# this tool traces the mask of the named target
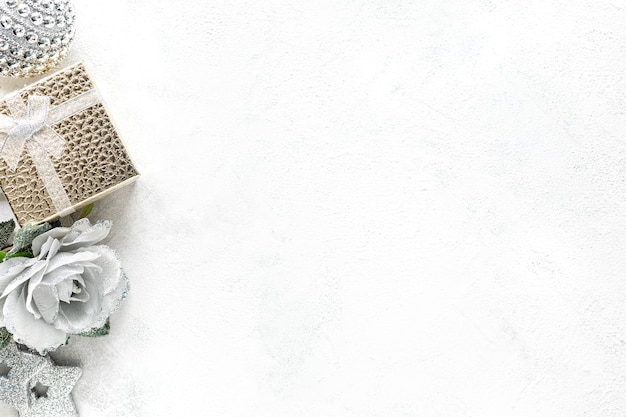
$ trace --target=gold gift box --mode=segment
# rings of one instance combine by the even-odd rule
[[[83,63],[79,63],[60,71],[0,100],[0,140],[0,185],[20,225],[34,222],[50,221],[73,212],[134,181],[139,175]],[[13,161],[10,154],[13,149]]]

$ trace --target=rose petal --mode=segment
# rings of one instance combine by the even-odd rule
[[[33,299],[39,312],[45,321],[50,324],[54,322],[58,316],[59,304],[59,299],[56,287],[42,284],[36,287],[33,292]]]
[[[46,265],[44,261],[35,261],[35,263],[23,270],[23,272],[13,279],[13,281],[5,287],[4,291],[0,297],[4,297],[14,290],[19,286],[38,274],[42,277],[45,270]],[[17,257],[12,259],[18,259]]]
[[[41,259],[45,258],[49,250],[52,245],[52,243],[55,239],[53,237],[49,236],[38,251],[39,253],[38,257],[36,258]]]
[[[25,309],[25,294],[23,289],[21,292],[15,291],[8,295],[3,309],[5,320],[5,324],[8,331],[13,334],[14,339],[16,342],[25,344],[30,347],[37,350],[40,354],[45,355],[48,351],[53,350],[66,342],[66,333],[48,324],[43,320],[37,320]]]
[[[58,253],[55,257],[48,261],[48,265],[47,269],[48,273],[62,266],[72,264],[92,261],[100,255],[97,253],[86,250],[85,251],[75,252],[76,253],[68,252],[62,252]]]
[[[40,261],[31,268],[34,269],[39,265],[44,267],[32,274],[28,281],[24,286],[27,291],[26,304],[25,303],[26,308],[36,319],[40,319],[41,315],[37,307],[33,301],[33,292],[36,288],[41,282],[43,278],[46,271],[45,267],[46,265],[46,261]]]
[[[91,262],[102,269],[95,274],[102,282],[104,294],[106,294],[114,290],[119,284],[122,277],[121,266],[121,262],[117,253],[108,246],[101,245],[99,246],[94,246],[77,250],[77,252],[87,251],[93,253],[97,253],[99,256]]]
[[[88,218],[82,218],[84,219],[80,219],[73,224],[70,228],[72,232],[74,232],[78,235],[84,232],[90,228],[91,224]]]
[[[102,272],[102,268],[94,263],[85,261],[80,263],[80,265],[84,268],[89,268],[96,272]]]
[[[71,276],[83,274],[84,269],[83,265],[78,263],[74,263],[72,264],[64,265],[52,270],[48,269],[48,270],[43,279],[42,282],[51,285],[56,285]]]
[[[106,294],[103,299],[100,314],[95,319],[94,325],[91,327],[100,327],[104,325],[107,318],[121,306],[121,303],[126,297],[130,288],[130,284],[128,279],[124,272],[120,270],[121,276],[118,284],[115,289]]]
[[[38,261],[31,258],[19,257],[15,257],[17,258],[12,258],[0,263],[0,291],[4,291],[11,282],[27,268]]]
[[[40,319],[41,317],[40,313],[37,307],[33,302],[33,291],[38,287],[42,280],[46,271],[45,268],[45,261],[39,261],[38,264],[40,265],[44,265],[44,268],[38,271],[32,275],[29,279],[27,284],[24,285],[27,290],[26,309],[33,314],[36,319]]]
[[[68,304],[61,304],[59,307],[59,315],[55,323],[55,327],[65,330],[68,333],[81,333],[89,330],[94,327],[94,319],[102,309],[102,300],[103,296],[99,284],[93,280],[93,277],[87,277],[85,273],[83,277],[85,281],[85,287],[89,289],[89,298],[84,302],[73,301]]]
[[[69,304],[72,293],[74,287],[73,280],[64,280],[56,284],[59,300]]]
[[[66,252],[75,250],[82,247],[86,247],[94,245],[105,239],[109,234],[112,224],[110,221],[103,221],[97,223],[94,225],[84,229],[77,237],[70,242],[65,240],[62,241],[62,251]]]
[[[48,260],[52,259],[58,252],[61,246],[61,242],[60,241],[56,239],[52,239],[51,247],[50,248],[46,256]]]
[[[33,253],[36,257],[41,253],[43,245],[47,242],[49,237],[59,240],[65,236],[70,232],[70,228],[58,227],[50,230],[40,235],[33,239],[32,246]]]
[[[88,249],[98,251],[101,256],[92,262],[102,266],[102,272],[98,274],[93,274],[102,282],[104,293],[105,294],[102,303],[102,308],[96,319],[96,323],[93,327],[98,327],[102,326],[110,315],[120,307],[122,301],[126,296],[130,288],[128,279],[122,269],[118,254],[113,250],[107,246],[96,246]],[[87,276],[91,271],[87,268],[83,275]]]

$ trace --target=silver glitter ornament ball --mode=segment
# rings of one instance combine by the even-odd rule
[[[31,77],[46,72],[60,62],[66,55],[74,36],[74,8],[69,0],[0,0],[0,75],[12,77]]]

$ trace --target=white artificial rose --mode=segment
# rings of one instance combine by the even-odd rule
[[[94,245],[108,236],[112,222],[106,221],[91,225],[87,219],[81,219],[69,228],[61,227],[52,229],[35,238],[32,245],[34,258],[16,257],[0,263],[0,298],[1,320],[16,342],[26,345],[43,355],[65,343],[68,335],[82,333],[103,326],[111,313],[116,310],[128,291],[128,281],[122,269],[117,253],[108,246]]]

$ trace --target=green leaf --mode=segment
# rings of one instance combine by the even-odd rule
[[[7,258],[12,257],[19,253],[27,253],[32,257],[32,242],[35,238],[51,229],[53,227],[48,223],[43,223],[38,225],[32,224],[28,224],[21,228],[16,234],[14,238],[13,247],[7,254]]]
[[[28,252],[24,251],[23,252],[19,252],[9,255],[11,256],[6,256],[8,254],[5,254],[5,257],[7,259],[18,257],[33,257],[33,253],[32,252]]]
[[[94,203],[90,203],[92,204],[87,205],[82,211],[79,218],[80,219],[86,218],[90,214],[94,207]]]
[[[7,246],[11,235],[15,229],[15,223],[11,218],[11,220],[0,222],[0,248],[3,248]]]
[[[1,327],[0,330],[0,349],[4,349],[11,341],[12,337],[12,334],[8,332],[8,331],[5,327]]]
[[[6,256],[6,252],[2,251],[0,251],[0,262],[4,261],[4,260]]]
[[[86,332],[78,334],[81,336],[88,337],[99,337],[104,336],[109,334],[110,328],[110,322],[108,318],[107,319],[105,323],[102,327],[98,328],[94,328]]]

